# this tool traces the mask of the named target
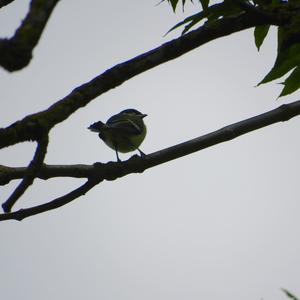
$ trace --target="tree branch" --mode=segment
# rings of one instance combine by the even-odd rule
[[[84,185],[64,196],[58,198],[48,203],[6,214],[0,214],[0,221],[11,219],[21,220],[27,217],[60,207],[76,199],[104,180],[113,180],[134,173],[141,173],[147,169],[215,145],[227,141],[231,140],[249,132],[265,127],[275,123],[288,120],[300,114],[300,100],[289,104],[285,104],[273,110],[245,120],[232,124],[210,133],[188,141],[150,154],[142,157],[135,155],[128,160],[123,162],[95,163],[93,166],[83,165],[57,166],[43,165],[36,176],[42,179],[46,179],[56,177],[66,177],[87,178],[88,180]],[[0,165],[0,184],[7,183],[11,180],[21,178],[26,174],[26,168],[11,168]]]
[[[4,212],[10,212],[13,206],[24,193],[28,187],[32,184],[39,170],[42,165],[47,151],[48,143],[48,135],[45,135],[42,139],[38,141],[38,143],[33,160],[31,161],[29,165],[26,169],[23,175],[23,179],[11,195],[2,205]]]
[[[0,0],[0,8],[1,8],[9,4],[15,0]]]
[[[26,17],[11,39],[0,39],[0,65],[8,71],[14,71],[19,70],[28,65],[32,57],[32,51],[37,44],[52,12],[59,0],[32,0],[30,6],[29,11]],[[0,1],[0,7],[6,5],[13,1]]]
[[[86,182],[78,188],[63,196],[55,199],[47,203],[39,205],[29,208],[21,209],[17,211],[4,214],[0,214],[0,221],[9,220],[13,219],[16,220],[20,221],[27,217],[42,213],[47,211],[61,207],[61,206],[65,205],[73,200],[78,198],[83,195],[95,186],[98,182],[90,180]]]
[[[95,98],[111,89],[115,88],[131,78],[161,64],[176,58],[200,46],[220,37],[226,36],[239,31],[260,25],[273,24],[278,25],[288,21],[289,12],[285,14],[286,18],[280,18],[274,14],[270,14],[261,16],[245,12],[243,15],[222,18],[211,23],[205,24],[201,27],[185,35],[164,44],[152,50],[125,62],[117,65],[101,74],[90,81],[76,88],[68,95],[48,108],[48,109],[26,117],[20,121],[14,123],[8,127],[0,129],[0,149],[24,141],[37,140],[40,130],[49,130],[59,123],[65,120],[73,113],[90,102]]]

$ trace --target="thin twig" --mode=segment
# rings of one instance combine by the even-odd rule
[[[10,212],[13,206],[24,193],[27,189],[33,182],[36,177],[37,174],[42,165],[47,152],[48,142],[49,142],[48,135],[43,136],[38,142],[36,150],[34,156],[32,160],[26,169],[21,182],[14,191],[11,195],[2,205],[4,212]]]
[[[58,208],[78,198],[86,193],[96,185],[98,184],[98,181],[88,180],[82,185],[78,188],[65,195],[61,197],[59,197],[47,203],[28,208],[18,210],[18,211],[8,213],[4,214],[0,214],[0,221],[8,220],[12,220],[12,219],[20,221],[27,217],[42,213],[48,211]]]

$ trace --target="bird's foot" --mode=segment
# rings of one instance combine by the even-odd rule
[[[137,150],[139,151],[141,157],[145,157],[147,155],[145,153],[138,148]]]

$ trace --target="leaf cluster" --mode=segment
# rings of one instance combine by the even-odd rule
[[[288,24],[278,27],[277,38],[277,54],[275,62],[271,70],[263,79],[258,85],[267,83],[280,78],[286,75],[291,71],[292,71],[282,83],[283,87],[279,97],[288,95],[294,92],[300,88],[300,31],[299,33],[300,25],[300,18],[296,13],[295,15]],[[266,28],[260,27],[262,28],[256,28],[256,34],[260,31],[261,37],[255,36],[256,42],[259,48],[267,34],[269,28],[265,27]]]
[[[175,12],[179,2],[181,1],[177,0],[167,0],[167,1],[171,6],[174,12]],[[203,10],[207,8],[209,4],[209,0],[198,0],[198,2],[200,2],[202,6]],[[186,3],[186,0],[181,0],[182,6],[183,10]],[[189,1],[192,3],[194,3],[194,1],[192,0]],[[162,2],[166,1],[164,0],[160,1]]]
[[[274,65],[270,71],[258,85],[266,83],[280,78],[292,71],[282,83],[283,87],[279,97],[288,95],[294,92],[300,88],[300,0],[294,0],[285,1],[281,0],[264,0],[258,1],[236,0],[224,0],[219,3],[210,5],[210,0],[200,1],[201,7],[199,12],[186,18],[172,27],[168,33],[178,28],[183,27],[182,35],[186,34],[189,30],[202,22],[211,23],[223,18],[228,18],[245,14],[270,15],[276,15],[284,19],[289,19],[282,25],[277,27],[278,31],[277,40],[278,45],[277,50],[277,56]],[[254,39],[257,48],[259,51],[269,31],[271,24],[256,26],[254,30]],[[174,12],[180,0],[167,0],[170,4]],[[181,0],[182,8],[186,4],[186,0]]]

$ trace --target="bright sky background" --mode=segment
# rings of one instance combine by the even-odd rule
[[[285,288],[300,296],[300,266],[299,137],[300,117],[285,123],[280,123],[152,169],[138,175],[131,175],[114,182],[104,182],[86,195],[59,209],[26,219],[22,222],[8,221],[0,223],[1,244],[0,257],[1,266],[0,279],[1,298],[8,300],[62,299],[149,300],[183,299],[227,300],[287,300],[280,288]],[[276,101],[281,86],[273,83],[258,88],[254,87],[268,71],[274,62],[276,45],[274,29],[258,54],[253,41],[253,29],[214,41],[181,57],[142,74],[103,95],[59,125],[52,132],[46,162],[50,164],[91,164],[97,161],[105,162],[115,159],[115,154],[87,129],[90,123],[100,120],[106,121],[110,116],[126,108],[135,108],[147,114],[148,135],[141,148],[147,154],[210,132],[230,124],[272,109],[282,104],[299,99],[299,93]],[[195,9],[189,6],[184,16],[179,8],[177,16],[166,3],[156,6],[156,0],[108,1],[61,0],[56,8],[34,53],[34,58],[28,67],[13,74],[0,70],[2,108],[0,126],[4,127],[28,114],[43,110],[66,95],[75,87],[90,80],[112,66],[149,50],[179,35],[179,31],[164,37],[167,30]],[[48,201],[67,192],[81,184],[82,180],[55,179],[46,181],[37,180],[16,207],[16,209]],[[29,1],[16,1],[0,10],[0,33],[2,37],[11,36],[27,12]],[[12,166],[25,166],[32,159],[35,143],[24,143],[0,151],[0,164]],[[1,203],[7,198],[18,182],[1,188]],[[130,155],[122,155],[121,159],[128,159]]]

